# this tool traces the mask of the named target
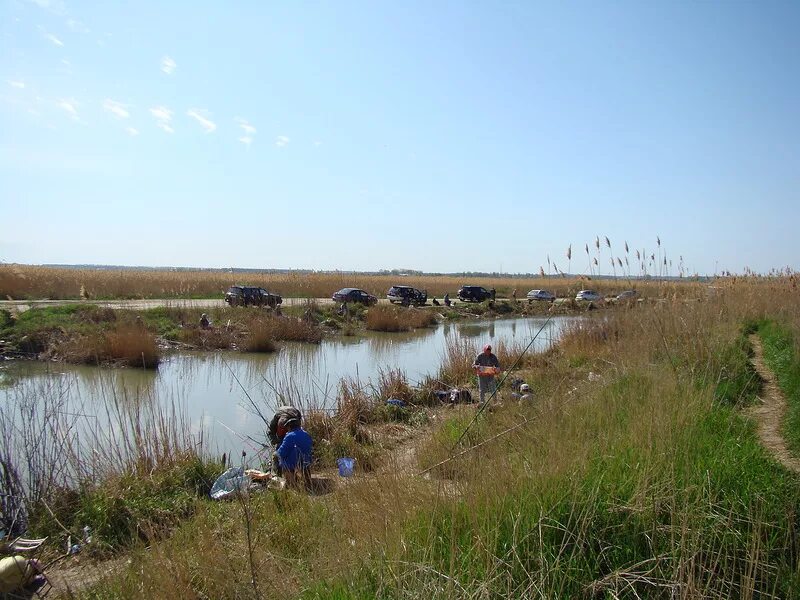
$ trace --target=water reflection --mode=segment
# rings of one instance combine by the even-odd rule
[[[502,342],[525,346],[546,322],[532,349],[537,352],[548,348],[559,335],[568,317],[556,317],[547,322],[543,319],[516,319],[480,322],[454,323],[410,333],[380,334],[324,341],[319,344],[286,343],[274,354],[216,353],[184,353],[168,356],[156,370],[116,369],[28,362],[14,363],[4,370],[6,379],[15,383],[0,389],[0,399],[53,378],[65,378],[68,383],[60,393],[87,412],[101,413],[107,402],[155,403],[185,411],[193,431],[206,431],[225,449],[235,448],[241,442],[232,431],[263,438],[263,424],[250,405],[256,403],[267,413],[284,400],[280,394],[290,393],[293,401],[300,400],[305,406],[334,407],[339,380],[344,377],[357,378],[364,383],[375,382],[381,370],[401,368],[413,383],[438,370],[449,341],[468,340],[477,349],[484,344]]]

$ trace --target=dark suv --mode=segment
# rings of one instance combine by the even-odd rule
[[[231,306],[268,306],[273,308],[282,303],[282,298],[280,295],[268,292],[265,288],[238,285],[240,286],[230,286],[225,295],[225,301]]]
[[[480,286],[465,285],[458,290],[458,297],[461,301],[468,302],[480,302],[491,299],[493,297],[492,292]]]
[[[387,293],[388,300],[392,303],[399,303],[405,305],[412,305],[410,304],[421,306],[426,304],[427,300],[427,291],[423,290],[421,291],[415,288],[408,286],[392,286]]]
[[[368,306],[378,303],[378,298],[363,290],[355,288],[344,288],[332,294],[332,299],[336,302],[343,302],[360,303]]]

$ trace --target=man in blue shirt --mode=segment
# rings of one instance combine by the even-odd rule
[[[288,430],[276,452],[279,462],[288,485],[297,485],[297,471],[299,470],[302,475],[304,483],[307,487],[311,484],[310,469],[312,457],[312,448],[313,444],[311,436],[301,428],[300,418],[289,418],[285,424]]]

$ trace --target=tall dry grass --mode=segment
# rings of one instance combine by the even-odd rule
[[[221,297],[229,286],[239,284],[262,286],[288,297],[327,298],[343,287],[359,287],[383,299],[392,285],[408,285],[427,290],[430,297],[441,297],[448,291],[453,299],[461,285],[472,284],[496,289],[499,297],[511,297],[512,291],[517,289],[517,298],[522,299],[529,289],[549,289],[560,297],[574,296],[576,289],[593,288],[607,296],[635,287],[646,297],[666,298],[674,295],[685,298],[706,298],[708,283],[685,280],[662,281],[632,277],[621,277],[616,280],[553,276],[528,277],[480,277],[424,275],[406,277],[352,273],[233,273],[199,270],[161,270],[60,268],[11,264],[0,265],[0,297],[15,299],[80,299]],[[748,283],[761,286],[766,294],[776,286],[777,277],[762,278],[750,277]],[[715,286],[730,287],[737,278],[725,277],[714,282]]]
[[[388,332],[400,332],[430,326],[436,323],[436,316],[428,310],[413,308],[403,308],[387,305],[375,305],[366,311],[365,325],[368,330]]]
[[[0,493],[17,501],[20,508],[19,518],[26,521],[28,534],[50,536],[52,545],[62,548],[69,535],[76,542],[82,539],[84,525],[92,528],[95,541],[85,552],[105,552],[136,541],[139,535],[160,534],[191,512],[196,492],[194,485],[210,486],[213,473],[206,472],[205,443],[201,432],[193,433],[182,409],[176,404],[161,406],[146,396],[130,396],[123,390],[106,395],[99,404],[69,397],[65,390],[74,383],[61,377],[38,380],[15,387],[5,398],[4,410],[0,412],[0,463],[16,477],[0,479]]]
[[[148,331],[140,327],[122,323],[107,331],[82,334],[65,335],[62,340],[53,342],[46,351],[53,358],[76,364],[112,364],[120,366],[147,368],[156,368],[160,360],[160,352],[155,337]],[[53,334],[58,339],[57,332]]]
[[[245,531],[238,505],[206,505],[169,540],[147,546],[133,556],[131,565],[93,591],[93,597],[137,598],[200,597],[220,598],[265,597],[506,598],[510,597],[751,598],[796,596],[796,506],[800,497],[795,476],[785,472],[759,445],[753,427],[739,411],[718,398],[719,383],[736,367],[726,357],[741,337],[742,320],[769,316],[797,324],[800,310],[787,283],[776,296],[763,296],[760,286],[740,282],[708,302],[669,301],[611,315],[570,332],[568,342],[548,353],[545,372],[537,362],[536,401],[528,404],[508,403],[482,415],[460,449],[483,444],[425,479],[416,470],[448,455],[474,414],[455,409],[436,420],[433,435],[415,451],[394,453],[387,466],[365,477],[356,477],[321,499],[292,492],[251,497],[253,560],[257,572],[274,574],[269,584],[255,585],[247,561],[249,530]],[[340,392],[350,422],[357,427],[371,416],[364,389],[349,381]],[[316,435],[334,438],[334,417],[316,414],[305,421]],[[453,350],[455,370],[474,358],[475,348],[466,346]]]

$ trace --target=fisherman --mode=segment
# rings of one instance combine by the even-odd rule
[[[491,288],[490,291],[490,296],[492,301],[494,302],[496,298],[496,292],[495,288]]]
[[[201,314],[200,323],[201,330],[202,329],[206,330],[210,328],[210,321],[206,313]]]
[[[300,410],[292,406],[285,405],[279,407],[270,422],[269,426],[268,435],[273,448],[277,449],[281,444],[288,431],[287,422],[291,419],[295,419],[301,421],[302,415]],[[281,466],[276,454],[273,454],[273,475],[281,476]]]
[[[495,373],[482,373],[481,367],[493,367],[498,370],[500,366],[498,358],[493,354],[491,345],[486,344],[483,349],[482,353],[477,355],[472,366],[476,370],[478,377],[480,400],[480,404],[483,405],[485,394],[488,392],[490,396],[496,391]]]
[[[297,417],[292,417],[286,420],[285,425],[288,430],[275,454],[288,486],[294,486],[298,484],[298,474],[302,479],[304,486],[308,488],[311,482],[310,468],[312,459],[313,442],[311,437],[301,426],[301,419]]]
[[[450,297],[449,296],[449,292],[446,292],[443,298],[444,305],[448,307],[451,305]]]

